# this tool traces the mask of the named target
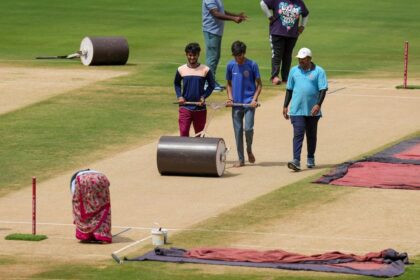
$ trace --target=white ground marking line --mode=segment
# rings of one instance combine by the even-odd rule
[[[418,97],[400,96],[393,96],[377,95],[373,95],[365,94],[367,95],[359,94],[355,94],[341,93],[343,94],[338,94],[333,96],[355,96],[359,97],[376,98],[385,98],[402,99],[407,99],[416,100],[420,100],[420,96]]]
[[[168,231],[185,231],[208,232],[233,233],[239,234],[258,235],[272,235],[288,237],[306,239],[314,239],[337,240],[362,241],[379,241],[394,242],[407,243],[420,244],[420,240],[402,240],[388,239],[384,239],[380,237],[374,238],[366,238],[344,237],[329,237],[313,235],[305,235],[288,233],[272,232],[255,232],[228,230],[219,230],[197,229],[171,228],[167,228]],[[148,227],[124,226],[113,226],[113,228],[128,228],[140,230],[151,230],[154,228]],[[37,225],[67,226],[71,226],[74,227],[74,224],[47,223],[37,223]],[[31,222],[23,222],[1,221],[0,219],[0,224],[31,224]]]
[[[124,247],[113,252],[113,254],[117,254],[129,248],[142,242],[152,238],[152,235],[150,235],[144,238],[134,242]]]
[[[411,93],[420,92],[420,91],[416,90],[412,90],[410,89],[406,90],[402,89],[398,89],[394,87],[388,87],[390,86],[385,87],[375,86],[356,86],[348,85],[344,88],[351,89],[364,90],[379,90],[394,91],[398,91],[399,93],[408,92],[406,93]]]

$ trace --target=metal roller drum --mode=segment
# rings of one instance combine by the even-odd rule
[[[80,55],[81,61],[84,65],[88,66],[93,65],[123,65],[127,62],[129,54],[129,49],[127,40],[123,37],[85,37],[82,41],[80,47]]]
[[[162,136],[158,142],[157,155],[157,166],[160,174],[165,175],[183,175],[222,176],[225,170],[226,148],[225,141],[221,138],[184,137],[172,136]]]

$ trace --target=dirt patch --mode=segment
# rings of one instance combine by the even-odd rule
[[[30,68],[18,67],[12,67],[0,66],[0,115],[29,105],[75,89],[84,87],[96,82],[128,74],[129,72],[87,68],[73,69]]]
[[[68,171],[63,175],[38,184],[38,233],[48,235],[49,239],[36,243],[4,241],[3,236],[12,232],[30,232],[31,195],[29,187],[0,198],[0,226],[6,230],[0,231],[0,245],[4,255],[28,254],[60,259],[84,260],[88,259],[109,260],[112,252],[149,235],[155,222],[171,230],[189,227],[195,223],[217,215],[254,198],[283,186],[319,172],[319,168],[298,173],[291,172],[285,165],[292,155],[292,126],[281,116],[282,98],[265,100],[262,94],[262,105],[256,113],[254,152],[257,160],[256,164],[238,168],[231,167],[236,155],[230,114],[217,115],[212,121],[208,132],[210,136],[223,138],[231,149],[225,174],[221,178],[160,176],[156,167],[156,142],[123,152],[107,159],[91,163],[80,168],[92,168],[104,172],[111,180],[111,190],[113,233],[129,227],[133,229],[115,239],[115,243],[108,245],[92,245],[80,244],[75,240],[71,212],[71,199],[67,183],[74,170]],[[342,80],[336,79],[331,81],[330,90],[323,107],[323,116],[319,126],[319,144],[317,152],[317,162],[320,168],[337,164],[400,138],[419,129],[420,125],[420,91],[394,90],[399,81]],[[419,194],[405,191],[389,191],[364,190],[355,192],[336,204],[324,205],[316,209],[308,209],[293,218],[298,224],[291,221],[281,221],[273,226],[274,237],[277,241],[290,239],[290,243],[275,243],[269,238],[261,246],[279,247],[283,245],[295,251],[304,251],[309,248],[299,239],[292,236],[313,226],[315,230],[312,235],[325,237],[325,243],[313,244],[318,238],[310,239],[311,249],[347,249],[351,251],[390,247],[390,236],[398,236],[399,244],[411,244],[413,237],[407,234],[401,235],[400,231],[408,226],[407,232],[412,233],[420,231],[418,222],[410,222],[405,219],[398,219],[398,214],[389,215],[399,200],[404,204],[418,205]],[[366,243],[352,247],[346,238],[360,239],[363,234],[354,229],[365,231],[369,224],[374,224],[378,234],[374,245]],[[411,215],[419,210],[416,205],[398,212],[411,219],[417,219]],[[235,245],[259,246],[258,239],[248,238]],[[314,226],[312,212],[325,215],[321,225]],[[351,208],[357,202],[369,206],[363,211]],[[281,235],[287,227],[296,229],[287,233],[287,237]],[[335,229],[336,239],[330,233],[328,229]],[[375,236],[373,232],[369,232],[369,238]],[[363,214],[363,224],[359,218]],[[302,157],[307,157],[304,151]]]

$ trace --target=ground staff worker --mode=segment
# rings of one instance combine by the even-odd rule
[[[292,68],[290,72],[287,84],[283,111],[283,115],[286,120],[290,117],[294,132],[293,143],[293,160],[288,163],[288,168],[299,172],[301,168],[300,163],[302,145],[305,133],[307,138],[307,167],[311,168],[315,166],[315,153],[317,141],[317,125],[321,115],[321,106],[325,97],[328,86],[327,78],[325,72],[320,66],[316,65],[312,62],[312,53],[310,49],[306,48],[301,48],[297,55],[299,65]]]

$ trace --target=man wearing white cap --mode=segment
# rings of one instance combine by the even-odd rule
[[[315,167],[315,153],[317,141],[317,125],[321,115],[321,107],[328,88],[328,84],[325,71],[320,66],[316,65],[312,62],[312,53],[310,49],[306,48],[301,48],[296,56],[300,64],[291,69],[287,82],[285,100],[284,102],[283,115],[286,120],[290,118],[292,123],[294,132],[293,143],[293,161],[288,162],[288,168],[299,172],[301,168],[300,163],[302,146],[305,134],[307,139],[307,167],[311,168]]]

